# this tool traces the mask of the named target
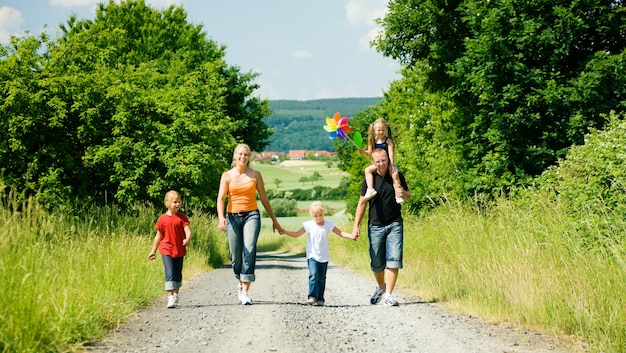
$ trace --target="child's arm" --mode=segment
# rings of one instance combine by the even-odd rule
[[[361,148],[358,148],[358,151],[363,155],[367,157],[370,157],[373,150],[373,146],[372,145],[368,143],[368,147],[367,151]]]
[[[303,227],[302,227],[296,231],[290,231],[283,229],[282,228],[282,232],[279,233],[281,234],[285,234],[292,237],[298,237],[305,233],[305,231]]]
[[[339,236],[343,238],[355,240],[357,240],[358,236],[357,232],[353,234],[342,231],[336,227],[334,227],[332,231]]]
[[[149,255],[148,254],[148,259],[151,260],[155,259],[158,246],[162,237],[161,233],[158,229],[157,231],[153,241],[153,246],[151,251]]]
[[[183,241],[183,246],[185,246],[189,245],[189,244],[192,234],[191,230],[189,225],[188,225],[184,227],[185,237],[185,238]]]
[[[394,160],[394,143],[392,138],[388,137],[386,141],[388,148],[389,161],[389,165],[393,167],[395,163]]]

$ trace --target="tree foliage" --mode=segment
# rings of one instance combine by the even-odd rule
[[[0,52],[0,78],[4,83],[0,89],[0,126],[9,137],[0,143],[0,157],[5,184],[14,186],[50,205],[59,203],[69,205],[112,202],[127,206],[142,201],[161,203],[164,192],[172,188],[180,190],[188,202],[206,208],[213,208],[220,171],[226,169],[232,157],[232,149],[237,142],[246,142],[254,149],[263,150],[271,133],[262,119],[269,114],[268,102],[251,96],[257,86],[251,83],[256,74],[240,72],[238,67],[230,66],[224,61],[225,48],[206,38],[201,26],[188,23],[182,7],[173,6],[159,12],[140,1],[125,1],[118,3],[98,4],[94,20],[77,20],[73,15],[62,25],[60,37],[52,41],[47,36],[16,38]]]
[[[425,78],[416,82],[421,88],[405,87],[409,92],[423,89],[425,94],[438,96],[422,98],[412,106],[429,105],[430,114],[422,108],[411,111],[402,94],[388,95],[385,109],[406,112],[395,124],[402,128],[413,127],[413,139],[428,139],[437,146],[436,151],[454,159],[456,189],[468,196],[506,192],[516,185],[527,183],[565,155],[570,146],[583,143],[585,134],[592,128],[603,128],[606,115],[612,109],[619,112],[626,110],[626,12],[623,1],[607,0],[570,1],[472,0],[391,0],[387,17],[380,21],[385,31],[374,43],[380,52],[405,64],[408,73],[421,75]],[[426,161],[423,157],[434,151],[432,147],[418,146],[398,146],[408,165],[427,163],[426,170],[436,170],[441,159]],[[441,117],[432,119],[432,98],[439,102],[451,102],[451,109],[445,108]],[[422,125],[435,121],[442,123],[435,128],[438,134],[432,137],[433,127]],[[452,175],[442,170],[438,175]],[[441,193],[447,189],[441,184]]]

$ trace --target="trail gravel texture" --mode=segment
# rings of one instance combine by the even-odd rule
[[[393,294],[400,303],[400,307],[386,307],[381,304],[371,305],[369,299],[375,287],[374,277],[364,277],[354,272],[330,263],[327,278],[325,307],[306,306],[308,283],[308,271],[305,257],[278,253],[259,253],[257,263],[257,280],[251,285],[250,294],[254,305],[238,305],[235,279],[229,266],[207,272],[183,283],[180,293],[180,306],[174,309],[167,309],[165,297],[135,314],[130,320],[113,331],[109,336],[86,349],[90,352],[288,352],[352,352],[493,353],[562,353],[570,352],[547,337],[516,326],[486,323],[477,318],[447,312],[440,304],[425,302],[399,288]]]

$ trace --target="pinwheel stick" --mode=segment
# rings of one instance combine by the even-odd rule
[[[346,135],[345,137],[353,143],[357,149],[358,149],[362,148],[358,145],[356,143],[350,136]]]

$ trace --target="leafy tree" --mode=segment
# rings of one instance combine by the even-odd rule
[[[54,42],[45,36],[16,38],[0,52],[0,76],[5,84],[0,89],[0,126],[11,137],[0,144],[0,158],[6,183],[29,193],[36,193],[41,201],[50,204],[59,202],[73,206],[90,203],[116,202],[127,206],[141,200],[161,204],[163,194],[170,188],[179,189],[190,204],[213,208],[219,176],[216,170],[225,170],[230,162],[233,147],[238,142],[246,142],[256,149],[263,149],[270,132],[261,119],[269,113],[268,102],[249,97],[256,87],[252,82],[255,74],[242,74],[237,67],[229,67],[224,60],[225,48],[207,39],[202,27],[188,23],[184,9],[174,6],[162,11],[153,10],[142,1],[125,1],[98,5],[94,20],[78,20],[72,15],[61,28],[62,35]]]
[[[318,171],[314,171],[309,179],[313,182],[319,181],[319,180],[323,179],[323,177]]]
[[[456,164],[467,195],[506,192],[516,184],[529,182],[566,153],[570,145],[583,143],[583,136],[591,128],[602,128],[605,123],[603,115],[611,110],[624,111],[626,107],[626,73],[624,69],[626,42],[626,10],[622,1],[604,0],[577,1],[465,0],[450,1],[438,0],[392,0],[389,5],[390,13],[380,21],[385,31],[375,42],[375,47],[385,55],[397,59],[411,70],[419,68],[426,79],[421,83],[425,89],[453,103],[446,136],[458,141],[443,140],[434,142],[452,149],[450,153],[459,157]]]

